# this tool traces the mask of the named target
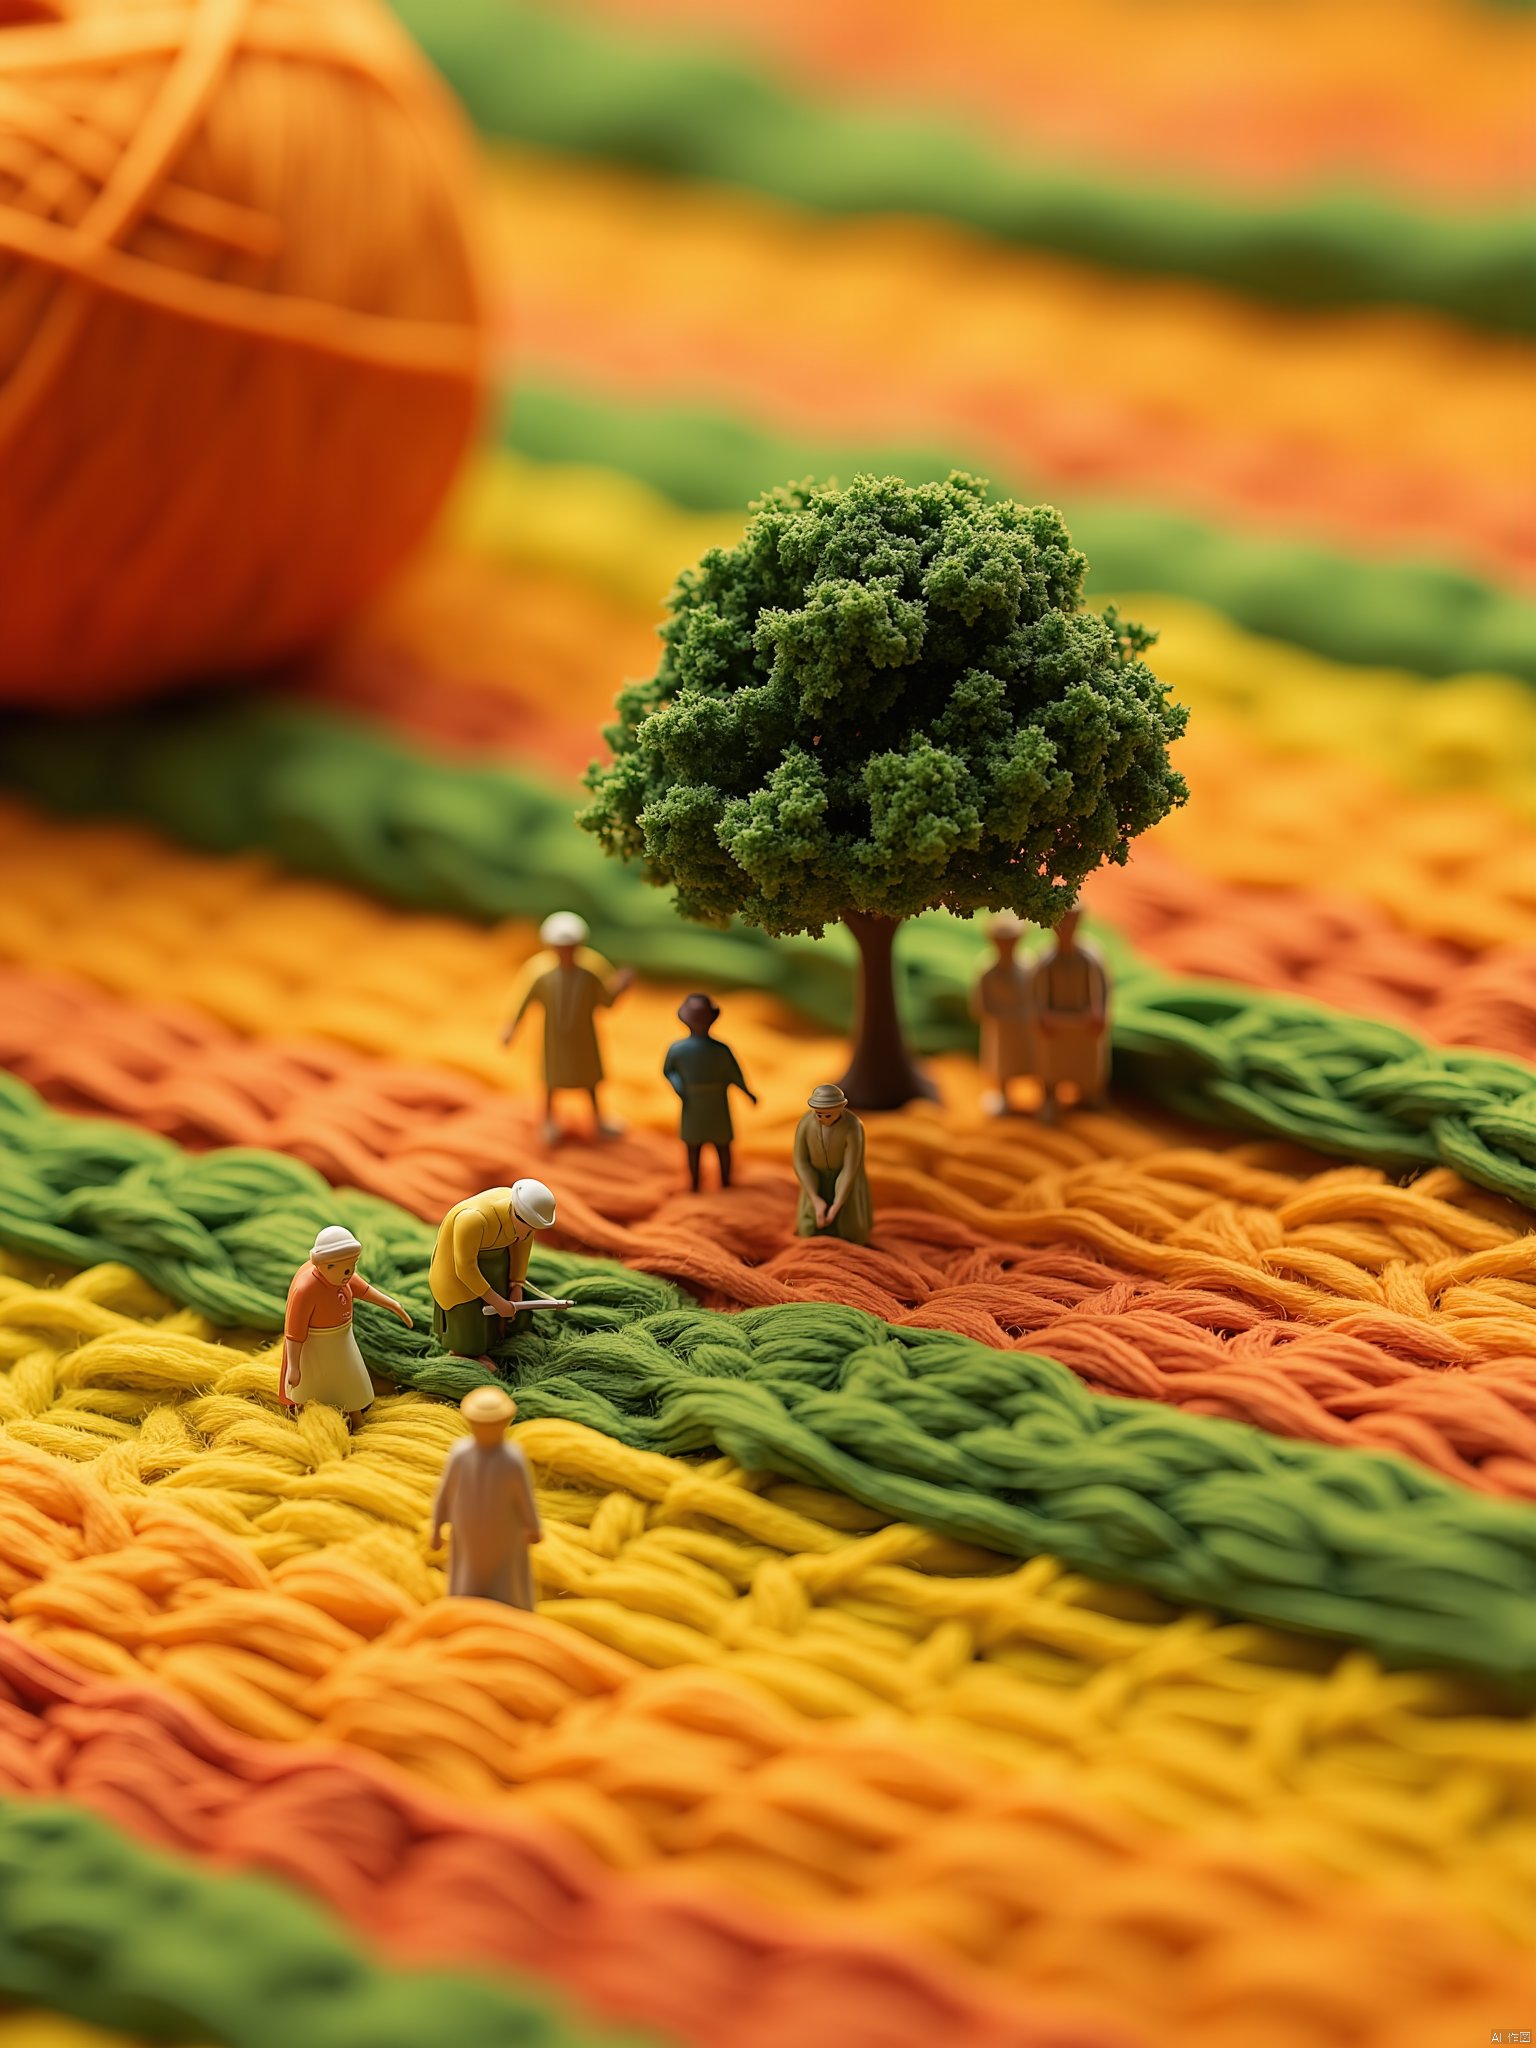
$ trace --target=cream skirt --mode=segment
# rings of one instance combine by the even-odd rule
[[[327,1329],[312,1329],[300,1348],[298,1380],[289,1384],[289,1397],[295,1406],[312,1400],[348,1412],[366,1409],[374,1398],[372,1384],[350,1324]]]

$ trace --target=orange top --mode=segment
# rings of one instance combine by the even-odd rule
[[[354,1298],[366,1298],[370,1285],[355,1271],[343,1285],[334,1285],[320,1271],[312,1261],[297,1271],[288,1291],[285,1322],[285,1338],[301,1342],[313,1328],[330,1330],[351,1323]]]

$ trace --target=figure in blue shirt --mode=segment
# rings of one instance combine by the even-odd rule
[[[754,1105],[758,1099],[748,1087],[731,1048],[711,1037],[711,1028],[721,1012],[707,994],[688,994],[677,1013],[690,1034],[669,1046],[662,1073],[682,1102],[681,1137],[686,1148],[692,1187],[699,1191],[702,1148],[711,1143],[717,1152],[722,1189],[730,1184],[733,1127],[729,1099],[730,1088],[739,1088]]]

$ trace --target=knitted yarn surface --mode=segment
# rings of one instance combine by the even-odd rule
[[[312,642],[381,582],[425,529],[455,469],[476,415],[482,374],[479,293],[468,215],[471,174],[456,113],[406,39],[374,0],[319,0],[299,11],[268,0],[73,0],[0,7],[0,614],[0,703],[101,704],[168,682],[249,668]]]
[[[1516,211],[1490,217],[1470,248],[1456,219],[1410,213],[1373,197],[1329,191],[1258,211],[1233,207],[1228,199],[1138,180],[1113,185],[1054,160],[1047,170],[979,148],[971,132],[857,109],[836,117],[767,77],[661,39],[649,44],[611,22],[583,20],[583,10],[504,0],[495,17],[498,32],[517,31],[520,62],[497,65],[476,0],[401,0],[401,12],[462,94],[479,127],[568,151],[669,165],[694,177],[761,189],[828,213],[924,213],[953,219],[998,239],[1087,256],[1108,270],[1182,273],[1298,305],[1416,301],[1482,324],[1530,332],[1533,306],[1527,219]]]
[[[1285,2048],[1454,2039],[1470,2002],[1519,1997],[1530,1977],[1530,1722],[1495,1716],[1474,1690],[1425,1672],[1387,1678],[1360,1652],[1186,1614],[1066,1572],[1048,1555],[1000,1575],[997,1558],[728,1464],[667,1460],[570,1424],[518,1424],[546,1521],[539,1616],[440,1599],[420,1549],[436,1463],[459,1423],[448,1408],[402,1395],[355,1436],[256,1423],[234,1364],[210,1393],[211,1331],[171,1316],[120,1268],[99,1268],[55,1289],[5,1288],[3,1339],[37,1412],[9,1420],[0,1447],[11,1559],[0,1580],[11,1629],[0,1649],[0,1784],[31,1797],[58,1791],[147,1840],[285,1877],[390,1944],[391,1960],[532,1959],[598,2006],[671,2023],[682,2040],[760,2047],[763,2003],[804,1984],[806,2041],[916,2041],[932,1995],[920,1955],[948,1954],[947,2001],[1004,1987],[1019,2018],[1064,1994],[1072,2009],[1114,2018],[1157,2012],[1157,2039],[1231,2048],[1267,2014],[1287,1954],[1369,1956],[1372,1998],[1333,1971],[1309,1985],[1272,2035]],[[713,1963],[695,1976],[686,1895],[706,1893],[717,1967],[750,1970],[752,2020],[732,2013]],[[644,1971],[630,1931],[657,1915],[676,1972]],[[864,1985],[863,2032],[824,2032],[849,1979]],[[1445,1772],[1487,1784],[1477,1805],[1425,1796]],[[103,1434],[73,1429],[73,1389],[89,1385]],[[1100,1972],[1104,1943],[1137,1953],[1135,1979]],[[163,1371],[140,1397],[134,1322]],[[1148,1886],[1165,1887],[1178,1906],[1147,1919]],[[890,1935],[900,1929],[906,1983],[892,1984]],[[1365,1767],[1377,1786],[1368,1808],[1350,1794]],[[1423,2004],[1422,2031],[1393,2027]]]
[[[769,984],[816,1016],[846,1018],[853,974],[847,937],[774,943],[747,924],[722,933],[675,919],[662,895],[569,832],[569,806],[543,787],[502,770],[482,770],[412,752],[349,722],[263,704],[171,715],[152,723],[100,720],[76,741],[45,721],[14,728],[0,777],[61,808],[137,814],[193,843],[227,851],[260,846],[293,867],[362,883],[372,893],[412,908],[441,908],[487,920],[535,913],[554,887],[589,919],[596,939],[652,973],[709,975],[715,987]],[[1209,982],[1180,983],[1147,971],[1120,949],[1113,1031],[1119,1077],[1185,1117],[1252,1129],[1397,1170],[1445,1163],[1470,1180],[1536,1208],[1536,1073],[1512,1060],[1427,1048],[1396,1027]],[[965,1001],[977,943],[968,922],[935,911],[910,921],[903,940],[909,1011],[919,1043],[962,1044],[973,1036]]]
[[[1049,1550],[1077,1567],[1189,1603],[1357,1640],[1386,1662],[1444,1663],[1469,1668],[1524,1694],[1536,1687],[1536,1638],[1528,1602],[1536,1587],[1536,1526],[1523,1506],[1475,1496],[1397,1458],[1323,1449],[1139,1401],[1091,1395],[1063,1365],[1019,1351],[1005,1355],[939,1329],[896,1327],[836,1303],[798,1303],[722,1316],[681,1304],[663,1282],[541,1250],[541,1270],[578,1302],[565,1329],[524,1339],[511,1366],[523,1416],[574,1421],[637,1449],[674,1456],[718,1447],[750,1470],[772,1471],[1009,1556]],[[281,1327],[280,1280],[329,1203],[320,1177],[276,1155],[231,1151],[188,1163],[150,1134],[68,1120],[69,1136],[28,1144],[51,1120],[9,1081],[6,1137],[20,1185],[0,1216],[0,1239],[29,1254],[65,1261],[123,1256],[184,1304],[257,1329]],[[363,1242],[368,1269],[414,1310],[419,1327],[403,1331],[366,1306],[357,1311],[358,1341],[374,1370],[438,1396],[461,1394],[485,1369],[438,1353],[424,1330],[430,1231],[380,1199],[348,1193],[328,1198]],[[240,1387],[263,1391],[276,1371],[271,1358],[241,1367]],[[60,1203],[48,1180],[62,1177],[78,1190]]]
[[[775,1073],[767,1028],[736,1032],[775,1126],[742,1142],[750,1156],[728,1210],[685,1191],[675,1134],[640,1129],[598,1154],[572,1148],[560,1159],[560,1244],[675,1282],[712,1309],[834,1300],[894,1323],[947,1328],[998,1349],[1026,1349],[1061,1360],[1093,1387],[1253,1422],[1278,1434],[1397,1451],[1478,1490],[1536,1498],[1536,1393],[1530,1385],[1536,1293],[1521,1213],[1478,1197],[1441,1168],[1404,1190],[1366,1167],[1306,1175],[1304,1156],[1251,1145],[1216,1153],[1166,1146],[1125,1118],[1102,1117],[1082,1132],[948,1130],[924,1114],[880,1119],[874,1182],[882,1212],[876,1243],[852,1249],[793,1235],[794,1188],[783,1168],[784,1132],[805,1092],[795,1073]],[[466,1185],[493,1184],[509,1157],[554,1169],[531,1111],[498,1086],[302,1041],[248,1044],[194,1010],[110,1005],[73,980],[34,980],[0,969],[0,1060],[72,1111],[105,1111],[201,1150],[224,1143],[286,1151],[340,1186],[386,1196],[431,1225]],[[0,1107],[0,1153],[18,1139],[17,1187],[36,1173],[30,1219],[0,1200],[0,1231],[73,1214],[71,1119],[44,1115],[10,1132]],[[117,1255],[151,1251],[147,1222],[158,1197],[140,1182],[118,1181]],[[276,1198],[309,1209],[303,1181],[278,1180]],[[624,1080],[625,1113],[655,1108]],[[142,1157],[131,1139],[119,1162],[128,1177]],[[191,1167],[193,1206],[208,1195]],[[192,1215],[175,1227],[195,1241]]]
[[[33,1711],[0,1710],[0,1778],[34,1798],[60,1793],[142,1839],[284,1877],[413,1961],[526,1961],[579,1987],[589,2003],[645,2013],[699,2048],[778,2048],[790,2023],[805,2048],[913,2048],[936,2033],[973,2048],[1127,2048],[1147,2006],[1194,2048],[1228,2048],[1270,2014],[1274,1972],[1288,1945],[1339,1959],[1327,1992],[1307,1998],[1332,2040],[1362,2048],[1454,2038],[1480,2009],[1530,1995],[1531,1961],[1453,1919],[1406,1886],[1378,1901],[1232,1839],[1198,1847],[1160,1842],[1153,1828],[1067,1808],[1048,1786],[999,1788],[882,1732],[797,1743],[805,1724],[746,1689],[705,1676],[651,1683],[654,1704],[612,1735],[644,1759],[603,1786],[641,1806],[647,1778],[690,1815],[689,1841],[660,1886],[645,1871],[611,1877],[521,1811],[437,1802],[348,1752],[275,1752],[230,1737],[142,1688],[82,1686],[63,1665],[0,1638],[0,1672]],[[915,1944],[945,1929],[944,1897],[971,1878],[977,1843],[1013,1854],[1013,1884],[988,1883],[973,1921],[1013,1922],[986,1972],[923,1969]],[[797,1926],[767,1897],[721,1898],[710,1882],[778,1857],[794,1877],[808,1841],[826,1858],[820,1912]],[[555,1784],[606,1746],[578,1707],[542,1762]],[[1146,1856],[1189,1900],[1174,1932],[1148,1923]],[[1138,1956],[1137,1978],[1108,1996],[1095,1983],[1104,1941]],[[615,2037],[539,2030],[524,2020],[529,2048],[620,2048]],[[1423,2026],[1404,2034],[1373,2008],[1367,1987],[1421,2007]],[[207,1876],[176,1901],[190,1920],[222,1887]],[[875,1926],[842,1893],[870,1889],[883,1909]],[[338,1987],[357,1994],[357,1961],[336,1956]],[[1048,2017],[1061,1994],[1098,2024]],[[1195,1968],[1164,1970],[1178,1946],[1199,1951]],[[333,2036],[415,2046],[418,2035]],[[576,1660],[553,1656],[553,1693]],[[644,1969],[648,1941],[674,1966]],[[910,1844],[899,1837],[902,1804],[917,1824]],[[409,1997],[422,1980],[400,1974],[390,1988]],[[168,1780],[195,1794],[179,1802],[162,1796]],[[218,2039],[253,2039],[226,2024]],[[1347,1956],[1365,1981],[1348,1985]]]
[[[1518,178],[1536,20],[1530,0],[1286,0],[1286,22],[1216,0],[1086,0],[1064,12],[975,0],[0,0],[0,1602],[0,2048],[620,2048],[1363,2048],[1442,2048],[1528,2025],[1536,2004],[1536,536],[1522,436],[1532,359],[1530,206]],[[1113,988],[1113,1098],[1043,1120],[1030,1081],[993,1117],[967,998],[989,946],[977,925],[930,913],[901,932],[899,1006],[941,1098],[869,1118],[870,1242],[799,1238],[789,1140],[812,1087],[845,1063],[856,949],[689,924],[572,824],[622,680],[652,672],[664,594],[774,480],[951,469],[1060,508],[1102,602],[1158,631],[1156,666],[1193,718],[1176,760],[1192,798],[1084,892]],[[557,1194],[529,1279],[572,1305],[511,1338],[501,1362],[541,1522],[531,1612],[449,1595],[433,1497],[487,1363],[445,1355],[429,1330],[428,1254],[450,1204],[525,1174]],[[556,908],[637,979],[599,1024],[607,1139],[574,1097],[544,1127],[540,1033],[502,1043],[511,983]],[[412,1327],[363,1302],[354,1328],[376,1395],[363,1417],[278,1402],[286,1289],[322,1225],[343,1222]],[[661,1059],[691,989],[710,990],[745,1076],[729,1186],[692,1189]],[[340,628],[301,648],[295,598],[384,553],[377,522],[431,505],[470,417],[480,341],[494,399],[447,516]],[[452,113],[382,10],[391,5],[480,121],[488,318],[480,322]],[[127,639],[145,674],[259,672],[213,701],[117,706],[97,658]],[[72,634],[62,683],[22,644],[57,616]],[[71,463],[48,474],[33,444],[69,418]],[[226,639],[180,640],[219,599]]]

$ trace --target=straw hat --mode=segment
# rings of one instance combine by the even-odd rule
[[[808,1106],[813,1110],[822,1110],[846,1107],[847,1098],[843,1090],[837,1084],[825,1083],[816,1085],[808,1098]]]
[[[576,913],[561,911],[546,917],[540,927],[539,938],[542,945],[553,948],[583,946],[589,938],[589,928],[585,920]]]
[[[460,1403],[461,1414],[471,1425],[510,1422],[516,1415],[516,1404],[502,1387],[486,1384],[475,1387],[463,1397]]]
[[[362,1248],[360,1242],[345,1226],[331,1225],[320,1229],[314,1241],[310,1256],[312,1261],[326,1260],[352,1253],[360,1253]]]

